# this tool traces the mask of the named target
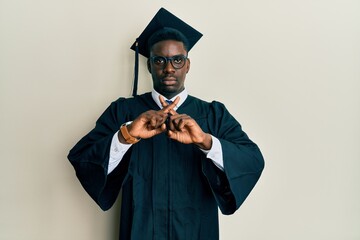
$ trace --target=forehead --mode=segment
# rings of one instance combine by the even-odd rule
[[[150,55],[152,56],[156,55],[165,56],[172,56],[181,54],[186,55],[187,53],[187,51],[186,51],[183,43],[179,41],[171,40],[166,40],[155,43],[150,50]]]

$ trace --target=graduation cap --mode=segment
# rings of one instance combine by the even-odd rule
[[[176,30],[182,33],[188,42],[188,47],[187,51],[191,51],[190,50],[202,36],[202,34],[180,19],[162,7],[156,14],[141,34],[136,40],[130,48],[135,51],[135,60],[134,77],[133,96],[136,96],[137,94],[138,77],[139,53],[145,57],[148,58],[150,54],[148,47],[148,41],[152,34],[163,28],[171,28]]]

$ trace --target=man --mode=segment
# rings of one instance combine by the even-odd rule
[[[183,34],[181,26],[173,24],[153,28],[146,38],[135,45],[143,55],[148,56],[147,66],[153,80],[153,91],[130,98],[121,98],[111,104],[98,120],[95,128],[82,138],[70,152],[68,157],[75,169],[79,180],[89,194],[103,210],[110,209],[122,188],[122,197],[120,239],[151,240],[165,239],[184,240],[217,240],[219,236],[218,223],[218,206],[223,214],[232,214],[239,208],[256,183],[264,167],[264,162],[259,149],[242,130],[240,124],[232,117],[223,104],[215,101],[209,103],[189,95],[184,85],[186,75],[191,67],[188,52],[194,43],[188,43],[191,36]],[[162,24],[180,20],[162,8],[152,20],[164,17]]]

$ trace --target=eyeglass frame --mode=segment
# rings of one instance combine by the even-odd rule
[[[162,69],[165,69],[169,61],[174,69],[180,69],[184,67],[186,62],[188,58],[188,56],[187,55],[179,54],[180,55],[175,55],[171,57],[159,56],[153,56],[149,57],[149,61],[154,64],[154,66],[158,67]],[[182,66],[180,67],[175,67],[173,61],[173,60],[178,57],[183,57],[184,62]],[[165,60],[165,61],[164,65],[159,65],[154,62],[155,57],[156,58],[161,58]]]

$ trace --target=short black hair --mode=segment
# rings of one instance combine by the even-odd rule
[[[182,42],[186,51],[188,51],[189,47],[189,43],[187,39],[184,35],[184,34],[173,28],[165,27],[161,29],[152,34],[148,40],[147,44],[147,48],[150,56],[150,52],[153,46],[154,45],[159,42],[161,41],[168,40],[173,40],[177,41]]]

